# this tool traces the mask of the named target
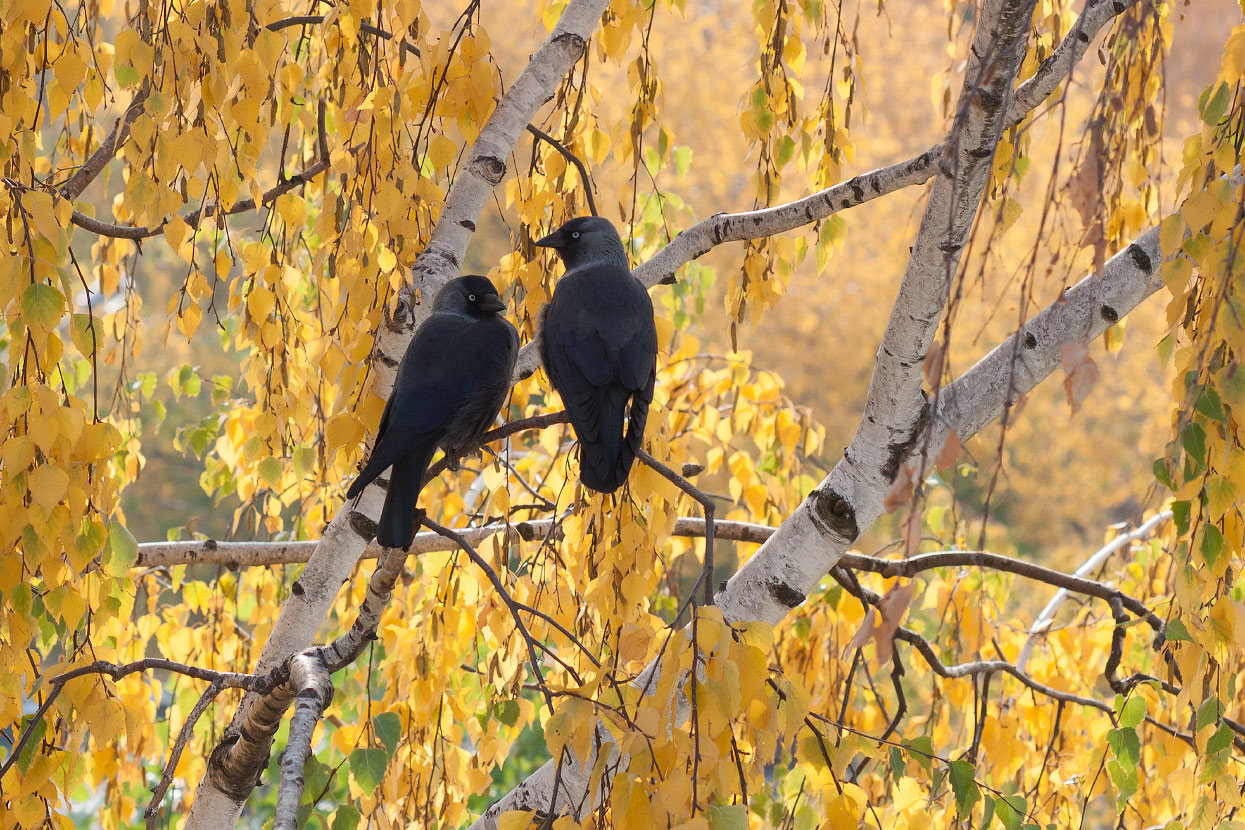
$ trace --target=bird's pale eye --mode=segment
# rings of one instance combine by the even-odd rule
[[[573,232],[572,231],[571,236],[573,239],[577,239],[581,236],[579,232]]]
[[[468,297],[468,301],[473,303],[476,302],[477,298],[475,294],[469,294]]]

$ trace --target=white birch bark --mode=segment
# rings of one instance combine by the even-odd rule
[[[633,275],[648,287],[672,283],[679,268],[723,243],[771,237],[828,218],[834,214],[910,186],[920,185],[934,176],[937,161],[947,149],[942,142],[905,161],[869,171],[795,201],[758,210],[715,214],[684,230],[646,262],[633,269]],[[1067,36],[1031,77],[1015,89],[1007,111],[1006,125],[1011,128],[1022,121],[1069,77],[1097,34],[1109,23],[1139,0],[1087,0],[1084,10]],[[515,371],[516,378],[526,378],[540,365],[536,339],[522,349]]]
[[[413,285],[402,293],[395,314],[378,331],[374,353],[378,392],[384,396],[391,387],[396,367],[415,329],[426,313],[419,299],[431,296],[458,273],[469,239],[491,191],[504,178],[507,157],[539,107],[551,98],[557,85],[583,53],[587,42],[608,5],[608,0],[571,0],[548,38],[505,94],[481,131],[449,193],[428,245],[412,266]],[[367,488],[356,504],[346,503],[330,523],[282,610],[258,661],[256,673],[265,673],[311,645],[336,596],[369,541],[383,501],[383,491],[374,485]],[[217,830],[235,825],[254,781],[226,780],[211,762],[195,796],[184,830]],[[222,743],[232,740],[256,697],[249,695],[242,702]]]
[[[716,595],[715,601],[728,622],[764,621],[775,625],[806,597],[859,535],[880,515],[885,495],[927,422],[928,412],[921,390],[923,360],[934,336],[965,241],[975,217],[1006,118],[1016,72],[1020,64],[1035,0],[983,0],[951,137],[938,161],[938,174],[929,194],[925,214],[875,362],[863,419],[853,441],[831,473]],[[500,813],[516,809],[569,810],[578,817],[595,808],[604,793],[589,789],[591,772],[600,753],[607,753],[609,767],[625,765],[608,730],[598,727],[589,757],[549,761],[472,823],[471,830],[495,830]],[[682,699],[675,702],[674,723],[683,723],[689,707]],[[645,679],[662,671],[659,661],[640,675]]]
[[[1001,415],[1021,394],[1026,394],[1058,368],[1063,345],[1099,337],[1109,326],[1113,311],[1121,319],[1160,287],[1158,233],[1155,228],[1106,262],[1102,273],[1085,277],[944,389],[906,465],[916,469],[936,457],[951,430],[965,440]],[[755,542],[772,533],[773,541],[765,543],[715,598],[727,617],[736,622],[761,619],[776,625],[818,583],[848,549],[848,543],[833,533],[824,532],[816,512],[828,510],[835,519],[834,504],[819,504],[820,487],[776,530],[754,524],[730,533]],[[497,816],[508,809],[549,809],[556,765],[549,761],[472,825],[472,830],[495,829]],[[591,763],[563,766],[559,788],[563,792],[558,804],[574,803],[583,797]],[[719,538],[731,537],[714,529]],[[649,666],[645,676],[659,667]],[[581,789],[571,789],[582,781]]]

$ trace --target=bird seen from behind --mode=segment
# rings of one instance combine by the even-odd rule
[[[541,357],[549,379],[562,398],[580,445],[581,483],[598,492],[611,493],[623,485],[640,447],[654,390],[657,342],[652,302],[644,286],[631,274],[622,240],[611,222],[601,217],[582,217],[571,220],[535,244],[554,249],[567,268],[542,315]]]
[[[453,279],[436,294],[430,316],[416,332],[400,364],[390,397],[382,414],[375,444],[367,464],[347,492],[347,498],[355,498],[387,468],[393,467],[375,539],[387,548],[406,548],[415,534],[416,504],[426,472],[438,447],[453,460],[474,447],[492,424],[509,391],[518,352],[518,336],[514,326],[500,314],[506,308],[491,281],[482,276],[470,275]]]

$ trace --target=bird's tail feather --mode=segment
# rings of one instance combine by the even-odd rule
[[[597,441],[581,441],[581,480],[584,485],[599,492],[613,492],[625,483],[635,456],[624,441],[624,431],[628,399],[626,389],[612,388],[605,392],[598,411]]]
[[[625,481],[627,473],[633,464],[642,447],[645,428],[649,409],[653,396],[653,388],[651,384],[647,389],[637,392],[631,401],[628,427],[620,452],[619,463],[623,470],[623,477]]]
[[[432,447],[425,450],[419,450],[395,462],[392,467],[384,506],[378,522],[376,540],[382,546],[390,548],[404,548],[410,545],[415,532],[416,503],[422,486],[422,480],[436,448]]]

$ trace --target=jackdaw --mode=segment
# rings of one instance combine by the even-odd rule
[[[436,294],[431,315],[415,334],[401,362],[390,398],[383,412],[371,458],[346,493],[352,499],[387,468],[392,467],[385,501],[377,529],[377,543],[388,548],[405,548],[411,543],[415,530],[416,503],[426,471],[438,447],[453,459],[474,447],[493,422],[509,390],[518,352],[518,336],[514,326],[499,313],[506,308],[492,283],[484,276],[468,275],[452,280]]]
[[[632,276],[620,236],[608,220],[598,217],[580,217],[569,221],[535,244],[555,249],[567,268],[542,316],[541,356],[551,383],[562,397],[580,444],[581,483],[598,492],[614,492],[626,479],[641,444],[654,389],[657,339],[651,300],[644,286]]]

